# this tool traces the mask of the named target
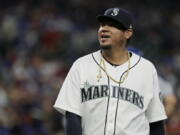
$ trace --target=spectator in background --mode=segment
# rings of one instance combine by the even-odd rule
[[[168,118],[169,116],[170,118],[175,110],[176,105],[177,101],[176,97],[174,93],[173,87],[170,83],[160,76],[159,77],[159,85],[161,90],[162,98],[165,108],[165,110],[167,114]]]
[[[161,57],[160,62],[166,55],[169,65],[163,65],[159,71],[166,70],[162,74],[172,86],[176,94],[177,100],[176,106],[174,111],[170,111],[170,119],[168,127],[171,135],[173,131],[178,131],[180,122],[180,107],[179,103],[180,95],[180,72],[180,57],[179,52],[180,36],[180,14],[179,1],[163,1],[158,0],[154,1],[147,0],[141,1],[134,1],[130,0],[122,1],[105,1],[103,2],[95,0],[89,0],[85,1],[81,0],[51,0],[39,1],[35,0],[17,1],[7,1],[2,2],[0,6],[0,93],[0,135],[22,135],[35,134],[40,135],[39,131],[32,126],[39,119],[48,131],[49,135],[55,135],[62,131],[62,121],[58,113],[52,110],[51,105],[57,94],[67,72],[74,59],[82,55],[97,49],[97,43],[96,39],[97,25],[96,21],[92,21],[97,12],[108,6],[120,5],[125,8],[132,10],[134,12],[138,22],[136,34],[130,45],[136,44],[136,47],[144,52],[145,57],[153,59]],[[33,132],[23,133],[18,132],[16,124],[22,125],[26,122],[26,128],[31,128]],[[170,93],[164,95],[169,100],[163,102],[170,102],[169,97]],[[42,56],[44,58],[36,58],[35,53]],[[30,117],[34,122],[27,121]],[[19,111],[25,108],[26,112],[22,110],[20,115]],[[174,108],[171,104],[169,108]],[[159,63],[155,66],[160,67]],[[30,106],[36,104],[39,106]],[[22,85],[21,88],[17,85]],[[38,118],[38,116],[43,116]],[[180,135],[180,133],[175,134]]]

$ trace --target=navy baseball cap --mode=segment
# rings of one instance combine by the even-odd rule
[[[134,19],[131,13],[126,10],[125,9],[116,7],[117,8],[110,8],[105,11],[103,15],[99,15],[98,14],[97,19],[99,22],[103,22],[108,20],[113,21],[119,24],[120,25],[121,25],[126,29],[133,29],[134,27]]]

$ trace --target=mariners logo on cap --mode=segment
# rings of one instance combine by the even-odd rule
[[[114,8],[111,14],[113,16],[117,16],[119,12],[119,9],[118,8]]]

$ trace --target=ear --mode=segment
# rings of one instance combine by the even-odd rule
[[[130,39],[130,38],[133,34],[133,30],[131,29],[129,29],[125,31],[125,37],[126,39]]]

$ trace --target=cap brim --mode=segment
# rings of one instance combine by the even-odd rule
[[[105,21],[110,20],[120,23],[120,22],[110,16],[100,15],[99,15],[96,17],[99,22],[101,22]]]
[[[126,26],[125,27],[122,23],[110,16],[100,15],[99,15],[96,17],[99,22],[112,21],[118,23],[121,27],[123,29],[127,29]]]

